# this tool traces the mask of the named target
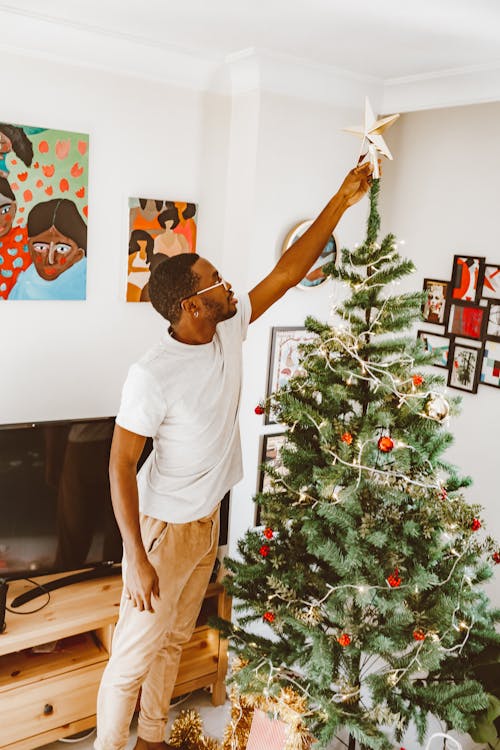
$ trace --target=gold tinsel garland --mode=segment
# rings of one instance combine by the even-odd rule
[[[221,745],[217,740],[203,736],[203,728],[201,718],[197,711],[190,709],[182,711],[174,722],[172,726],[170,737],[168,741],[170,745],[181,750],[221,750]]]
[[[255,709],[259,709],[290,726],[284,750],[310,750],[313,739],[307,730],[303,721],[303,715],[306,709],[305,700],[290,688],[283,688],[277,696],[266,697],[262,695],[240,695],[236,687],[231,690],[231,718],[225,729],[222,744],[212,738],[204,737],[201,716],[193,709],[182,711],[172,726],[169,744],[180,750],[246,750],[251,726]]]

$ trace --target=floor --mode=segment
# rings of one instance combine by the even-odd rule
[[[182,699],[175,705],[171,707],[167,737],[168,739],[170,725],[175,719],[181,710],[191,708],[197,710],[202,720],[204,735],[222,740],[224,730],[229,720],[231,706],[229,701],[218,707],[214,707],[211,702],[211,697],[208,690],[199,690]],[[74,750],[92,750],[95,737],[95,731],[86,732],[82,738],[76,739],[66,739],[44,746],[43,750],[64,750],[64,745],[74,746]],[[487,746],[474,744],[468,736],[453,734],[461,743],[460,750],[484,750]],[[423,750],[423,747],[419,745],[414,734],[410,731],[404,739],[403,745],[414,750]],[[136,740],[136,718],[133,719],[127,750],[132,750]],[[438,739],[432,743],[432,749],[429,744],[424,750],[443,750],[442,740]],[[335,740],[326,750],[345,750],[345,744]],[[430,721],[429,735],[443,729],[438,723]],[[448,748],[453,748],[449,743]]]
[[[211,702],[211,697],[208,691],[199,690],[172,706],[170,711],[169,726],[183,709],[192,708],[197,710],[203,722],[203,729],[206,736],[221,740],[230,714],[230,702],[215,708]],[[69,745],[76,750],[93,750],[93,745],[95,738],[95,731],[82,733],[83,737],[79,739],[64,739],[44,746],[43,750],[62,750]],[[134,718],[131,728],[130,738],[126,750],[132,750],[136,740],[136,718]]]

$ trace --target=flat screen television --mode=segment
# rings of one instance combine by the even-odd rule
[[[121,562],[122,550],[121,538],[112,510],[108,474],[109,456],[114,425],[114,417],[104,418],[0,425],[0,577],[7,580],[88,568],[97,572],[98,568],[112,572],[112,564]]]
[[[120,572],[119,566],[122,556],[122,542],[112,509],[108,473],[109,456],[115,417],[36,422],[0,425],[0,579],[8,580],[87,569],[87,573],[64,577],[54,588],[82,578],[99,577]],[[229,496],[225,497],[222,508],[219,546],[226,545]],[[138,465],[140,467],[153,447],[149,438]],[[21,602],[15,600],[14,607],[30,599],[26,594]]]

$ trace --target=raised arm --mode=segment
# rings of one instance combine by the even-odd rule
[[[368,162],[351,170],[344,180],[339,190],[332,198],[310,227],[287,251],[280,259],[272,271],[255,287],[249,293],[252,309],[251,322],[257,319],[289,289],[293,287],[304,277],[321,253],[346,209],[361,199],[369,189],[371,183],[373,166]]]
[[[116,425],[114,432],[110,457],[110,482],[113,507],[124,545],[127,567],[125,587],[127,596],[139,610],[153,610],[151,596],[159,596],[158,578],[155,570],[149,561],[142,540],[139,521],[139,510],[137,480],[137,464],[145,444],[146,438]]]

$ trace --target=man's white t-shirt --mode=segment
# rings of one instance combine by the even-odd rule
[[[130,368],[122,393],[121,403],[116,422],[122,428],[153,439],[153,450],[138,473],[139,503],[141,513],[172,523],[184,523],[196,520],[210,514],[224,495],[243,476],[239,424],[239,408],[242,374],[242,343],[245,338],[251,314],[251,303],[246,293],[238,297],[237,312],[233,317],[218,324],[212,342],[200,345],[190,345],[179,342],[167,333],[162,340]]]

